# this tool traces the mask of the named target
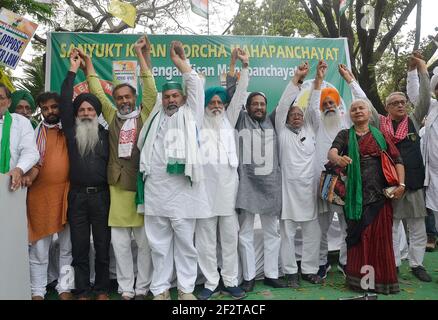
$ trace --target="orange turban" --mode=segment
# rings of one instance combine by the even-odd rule
[[[330,97],[335,102],[338,107],[340,106],[341,100],[339,93],[337,90],[338,89],[333,88],[329,87],[331,88],[325,88],[321,90],[320,109],[322,112],[323,110],[323,103],[327,97]]]

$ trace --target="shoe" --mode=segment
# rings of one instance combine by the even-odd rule
[[[121,300],[127,301],[132,300],[134,300],[132,299],[134,298],[129,295],[122,294],[121,296]]]
[[[90,300],[92,299],[88,296],[80,296],[76,299],[79,300]]]
[[[265,277],[264,280],[264,284],[268,286],[270,286],[274,288],[287,288],[287,284],[282,282],[281,280],[277,279],[269,278]]]
[[[241,288],[237,286],[232,287],[228,287],[224,286],[222,290],[221,288],[221,292],[225,295],[230,295],[233,299],[238,300],[245,298],[247,296],[245,291]]]
[[[241,286],[240,287],[246,292],[252,292],[254,289],[255,283],[255,279],[251,279],[253,280],[244,280]]]
[[[331,269],[331,265],[327,262],[327,264],[319,266],[319,271],[318,269],[317,275],[320,276],[321,279],[325,279],[327,276],[328,271]]]
[[[436,237],[432,235],[428,235],[427,239],[426,250],[428,252],[433,252],[436,248]]]
[[[218,296],[220,293],[218,287],[213,291],[207,288],[202,289],[202,291],[197,295],[197,299],[200,300],[209,300],[210,298]]]
[[[101,293],[97,295],[95,300],[110,300],[108,294],[106,293]]]
[[[36,295],[34,297],[33,295],[31,299],[34,300],[45,300],[44,297]]]
[[[322,280],[321,277],[316,274],[301,274],[301,278],[304,280],[309,282],[313,284],[321,284],[323,282],[323,278]]]
[[[73,294],[72,296],[71,292],[63,292],[58,295],[59,300],[73,300]]]
[[[343,275],[345,279],[346,276],[346,265],[344,265],[340,263],[338,263],[337,268]]]
[[[412,272],[420,281],[427,282],[431,282],[432,280],[432,279],[423,266],[417,266],[419,267],[411,268]]]
[[[285,277],[286,283],[288,287],[294,289],[298,289],[300,286],[300,282],[298,273],[294,273],[296,274],[286,274]]]
[[[192,294],[194,293],[185,293],[180,290],[178,290],[178,300],[199,300]]]
[[[134,300],[146,300],[146,295],[140,294],[136,295],[135,294]]]
[[[170,294],[169,290],[167,290],[159,294],[154,296],[153,300],[171,300],[170,295]]]

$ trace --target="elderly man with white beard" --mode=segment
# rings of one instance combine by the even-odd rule
[[[153,76],[151,71],[150,58],[151,47],[147,37],[143,36],[135,42],[134,47],[140,67],[140,75],[142,86],[142,96],[141,105],[137,107],[136,102],[137,98],[136,89],[127,83],[121,83],[114,87],[112,93],[115,106],[106,95],[95,71],[90,57],[81,53],[86,65],[87,81],[91,92],[97,96],[102,104],[102,114],[109,126],[110,159],[108,165],[108,181],[110,188],[111,203],[108,223],[111,228],[111,235],[116,263],[117,282],[119,286],[118,291],[121,295],[123,300],[144,300],[148,292],[152,276],[152,265],[150,248],[144,230],[144,217],[137,212],[136,200],[137,184],[137,176],[139,165],[140,151],[136,145],[138,136],[156,101],[157,93]],[[135,275],[132,247],[132,238],[137,244],[137,272]]]
[[[315,164],[316,176],[319,177],[321,173],[325,169],[324,165],[328,162],[327,155],[334,139],[340,130],[349,128],[351,122],[347,112],[343,117],[339,109],[341,102],[341,98],[338,91],[334,88],[321,88],[328,69],[326,67],[323,73],[315,79],[314,86],[311,97],[310,108],[320,110],[320,117],[317,117],[316,130],[316,159]],[[328,252],[328,245],[327,234],[335,212],[337,213],[341,230],[341,239],[342,239],[339,257],[338,269],[345,275],[344,271],[347,260],[346,252],[347,253],[345,240],[347,227],[343,212],[343,207],[334,204],[318,198],[319,221],[321,229],[321,236],[320,257],[318,275],[323,279],[325,279],[330,268],[330,265],[327,260]],[[368,99],[362,90],[352,74],[345,65],[339,65],[338,68],[339,73],[348,84],[352,92],[354,99]],[[322,60],[318,65],[325,64]]]
[[[75,286],[75,293],[81,301],[90,299],[91,293],[89,256],[90,242],[90,229],[92,230],[95,253],[95,279],[94,290],[97,300],[108,300],[109,280],[109,252],[111,233],[108,224],[109,202],[109,193],[107,181],[107,166],[109,154],[108,132],[99,124],[97,119],[102,107],[96,96],[88,93],[81,93],[72,103],[73,95],[73,87],[77,71],[82,61],[79,57],[77,50],[73,50],[70,59],[70,69],[61,87],[61,96],[59,105],[62,128],[67,141],[70,167],[69,171],[70,187],[68,198],[68,221],[70,225]]]
[[[175,265],[177,278],[178,300],[197,300],[193,293],[197,276],[197,253],[194,243],[196,219],[212,217],[205,188],[198,137],[198,129],[202,127],[204,116],[204,93],[202,81],[186,59],[182,43],[174,40],[171,45],[170,56],[175,66],[181,73],[186,86],[185,95],[179,82],[169,82],[163,85],[161,104],[157,105],[145,123],[139,137],[138,146],[141,151],[140,160],[140,170],[144,183],[144,206],[146,235],[150,244],[154,271],[150,288],[155,300],[170,300],[171,280]]]
[[[214,217],[203,219],[198,219],[195,234],[195,245],[198,251],[198,264],[206,280],[204,288],[197,297],[201,300],[206,300],[219,293],[219,280],[221,275],[225,286],[220,290],[225,294],[231,295],[235,299],[241,299],[246,296],[245,291],[238,287],[238,238],[239,224],[235,207],[238,184],[239,180],[237,171],[238,163],[234,134],[234,130],[229,121],[224,106],[227,101],[227,91],[222,87],[213,87],[206,90],[205,95],[205,112],[201,137],[201,150],[204,157],[204,173],[208,198]],[[244,104],[246,96],[246,88],[242,80],[238,85],[231,101],[228,107],[240,106]],[[217,240],[216,231],[219,227],[222,259],[222,267],[219,275],[216,253]],[[248,56],[242,50],[234,49],[244,69],[248,68]]]
[[[315,124],[319,115],[316,110],[308,107],[304,113],[301,108],[293,104],[300,91],[300,86],[310,70],[307,62],[300,65],[283,93],[276,110],[275,127],[278,135],[279,147],[279,154],[282,176],[282,208],[280,225],[281,231],[281,257],[283,270],[288,286],[296,289],[300,286],[299,282],[298,267],[296,259],[295,240],[297,228],[301,226],[303,242],[301,266],[301,278],[315,285],[321,283],[322,279],[317,275],[319,264],[319,250],[321,233],[319,224],[316,198],[317,194],[317,186],[314,182],[315,178],[314,164],[315,158]],[[325,63],[319,63],[317,73],[320,77],[327,67]]]

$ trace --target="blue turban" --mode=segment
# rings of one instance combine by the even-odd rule
[[[204,107],[207,107],[208,104],[215,95],[218,95],[221,99],[224,104],[226,104],[228,101],[228,96],[226,91],[227,90],[222,87],[211,87],[205,91],[205,102]]]

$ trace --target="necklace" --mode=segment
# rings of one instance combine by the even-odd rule
[[[355,129],[357,135],[362,136],[366,135],[369,131],[369,128],[368,128],[364,131],[357,131],[359,130]]]

